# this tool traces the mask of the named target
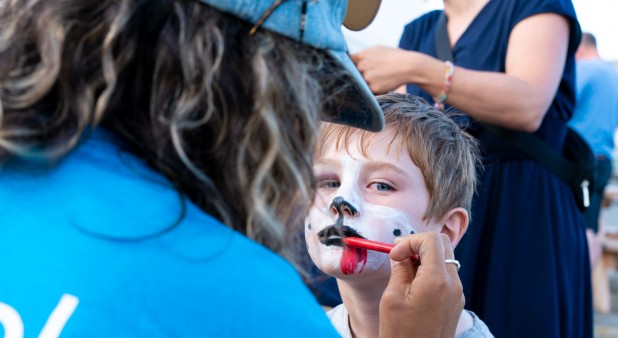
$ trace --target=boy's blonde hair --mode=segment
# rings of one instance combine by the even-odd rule
[[[395,134],[389,145],[405,146],[411,159],[420,170],[424,178],[429,194],[429,208],[424,216],[424,220],[437,220],[453,208],[464,207],[469,213],[476,184],[476,166],[481,164],[477,142],[473,137],[463,130],[450,118],[442,112],[437,110],[421,98],[411,95],[392,93],[377,97],[385,116],[386,128],[393,128]],[[349,141],[354,134],[359,133],[361,150],[364,155],[375,134],[351,127],[323,123],[316,154],[319,159],[326,146],[335,142],[337,149],[350,146]]]

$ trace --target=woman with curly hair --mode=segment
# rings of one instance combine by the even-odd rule
[[[0,10],[0,174],[0,323],[7,338],[39,333],[43,336],[253,336],[334,336],[334,330],[290,263],[295,261],[292,239],[298,231],[316,192],[311,161],[320,118],[372,130],[383,128],[383,117],[374,99],[347,56],[340,28],[346,9],[346,1],[53,0],[5,1]],[[451,315],[463,307],[460,279],[445,267],[444,258],[452,258],[452,249],[438,236],[418,236],[401,243],[392,258],[402,261],[400,271],[409,278],[394,281],[384,305],[384,322],[394,334],[408,325],[432,322],[410,333],[440,333],[454,331]],[[424,253],[423,276],[415,279],[406,259],[412,250]],[[406,301],[402,296],[412,290],[427,295],[425,300]],[[436,304],[430,311],[418,307],[427,299]],[[418,321],[400,320],[417,314]],[[423,279],[432,278],[443,283],[429,283]]]

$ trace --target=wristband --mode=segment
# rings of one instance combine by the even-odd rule
[[[444,109],[444,103],[450,90],[453,75],[454,71],[454,66],[452,62],[446,60],[445,64],[446,66],[445,70],[444,81],[441,91],[439,95],[433,98],[434,100],[434,107],[442,112]]]

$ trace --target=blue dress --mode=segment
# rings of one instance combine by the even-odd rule
[[[592,304],[589,261],[583,219],[577,208],[573,194],[569,187],[545,168],[514,148],[506,144],[473,121],[467,124],[467,130],[480,141],[485,169],[479,172],[479,183],[473,204],[471,224],[455,252],[462,265],[460,272],[466,298],[466,308],[477,313],[497,337],[592,337]],[[564,140],[567,120],[571,117],[575,101],[575,76],[574,53],[579,41],[581,32],[571,2],[556,0],[491,0],[482,10],[453,47],[455,65],[475,70],[504,72],[508,38],[514,26],[527,17],[541,13],[557,13],[567,18],[570,25],[569,50],[564,72],[556,95],[537,134],[556,149],[560,149]],[[436,56],[434,34],[441,11],[433,11],[415,20],[406,26],[400,42],[401,48]],[[414,85],[408,85],[407,92],[425,97],[431,102],[431,96]]]

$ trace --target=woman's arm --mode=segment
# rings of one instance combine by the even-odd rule
[[[569,37],[569,27],[566,18],[554,13],[545,13],[532,16],[523,20],[514,27],[509,39],[506,60],[506,73],[469,70],[456,66],[446,103],[457,107],[471,116],[481,121],[519,130],[531,132],[538,129],[556,93],[565,64]],[[403,83],[414,83],[433,96],[437,96],[443,88],[445,68],[444,62],[421,53],[386,47],[375,47],[353,55],[353,59],[374,92],[385,92],[396,88]]]

